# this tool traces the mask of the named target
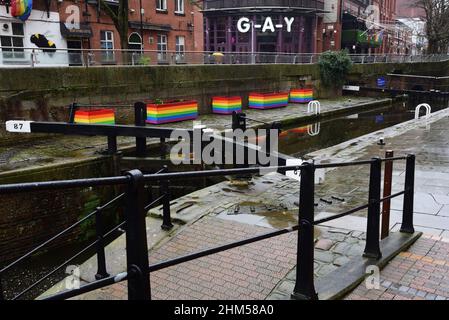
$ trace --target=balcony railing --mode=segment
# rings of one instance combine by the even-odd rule
[[[324,9],[324,1],[316,0],[205,0],[204,3],[204,10],[213,9],[234,8],[257,7],[286,7],[307,8]]]

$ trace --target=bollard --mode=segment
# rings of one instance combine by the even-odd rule
[[[130,181],[126,189],[125,212],[125,216],[127,224],[126,241],[127,271],[129,276],[128,281],[128,300],[151,300],[149,269],[148,250],[146,231],[146,224],[144,206],[144,181],[142,172],[138,170],[133,170],[126,173]]]
[[[381,184],[381,159],[378,157],[372,159],[370,170],[369,195],[368,219],[367,223],[366,244],[365,250],[363,256],[369,258],[380,259],[382,255],[380,250],[379,241],[380,215],[380,206]]]
[[[315,169],[314,164],[306,162],[301,170],[301,174],[299,208],[299,225],[298,236],[297,257],[296,280],[294,291],[291,297],[298,300],[317,300],[318,296],[315,290],[314,283],[314,183]]]
[[[391,201],[390,199],[383,202],[382,207],[382,222],[381,235],[381,239],[385,239],[389,235],[390,223],[390,217]],[[386,161],[385,163],[383,197],[385,198],[391,196],[392,185],[393,161]],[[394,153],[392,150],[388,150],[385,157],[386,159],[394,157]]]
[[[135,114],[135,126],[145,127],[147,115],[146,104],[142,102],[137,102],[134,104]],[[136,137],[136,153],[137,157],[145,157],[147,149],[146,142],[146,137]]]
[[[97,207],[95,214],[95,223],[97,239],[97,242],[96,246],[97,250],[97,272],[95,278],[98,280],[105,278],[109,276],[106,269],[105,249],[104,246],[104,236],[103,215],[100,207]]]
[[[400,232],[407,233],[413,233],[415,232],[413,224],[414,199],[415,170],[415,164],[416,160],[415,155],[407,155],[406,166],[405,189],[403,207],[403,218],[401,227]]]

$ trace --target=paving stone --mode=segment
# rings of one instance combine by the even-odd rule
[[[351,246],[345,243],[338,243],[333,249],[332,251],[335,253],[341,254],[345,254],[350,247]]]
[[[315,260],[325,263],[330,263],[334,260],[334,256],[331,252],[325,251],[318,251],[320,250],[316,251],[315,252],[314,254]]]
[[[276,292],[273,293],[267,297],[267,300],[289,300],[289,297],[284,294]]]
[[[335,243],[331,240],[327,239],[321,239],[315,244],[315,248],[318,249],[325,251],[329,250],[333,245]]]
[[[350,260],[350,259],[344,256],[340,256],[336,258],[333,262],[333,264],[337,266],[341,266],[349,262]]]
[[[295,282],[287,280],[283,280],[279,286],[278,285],[277,291],[279,291],[283,293],[292,293],[294,289],[295,285]]]
[[[324,276],[338,269],[339,268],[333,265],[325,264],[327,265],[324,265],[319,269],[318,274],[320,276]]]

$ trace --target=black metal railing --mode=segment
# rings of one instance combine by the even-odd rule
[[[413,222],[415,155],[408,156],[383,159],[375,158],[364,161],[328,164],[305,163],[299,166],[287,166],[242,168],[198,171],[193,172],[163,173],[143,175],[139,170],[131,170],[124,176],[104,178],[4,185],[0,185],[0,194],[18,193],[31,191],[64,189],[78,187],[87,187],[103,185],[126,186],[125,194],[118,196],[124,199],[125,220],[122,224],[126,224],[126,247],[127,271],[116,275],[107,275],[106,268],[98,271],[100,279],[74,290],[68,290],[43,298],[49,300],[68,299],[119,282],[128,281],[128,299],[151,299],[150,273],[159,270],[182,263],[241,246],[296,231],[298,235],[296,283],[292,297],[296,299],[318,299],[314,284],[313,264],[314,260],[314,226],[363,210],[368,208],[366,244],[363,256],[375,260],[381,258],[379,229],[381,213],[379,204],[404,194],[402,227],[400,231],[406,233],[414,233]],[[144,186],[158,182],[165,188],[164,182],[172,180],[247,174],[259,174],[262,169],[284,173],[295,170],[301,172],[299,199],[299,214],[298,225],[288,228],[266,233],[250,238],[226,244],[154,264],[149,266],[145,214],[148,207],[144,205]],[[315,170],[320,169],[370,165],[369,195],[368,203],[340,214],[320,220],[314,219]],[[381,198],[381,171],[383,162],[392,162],[406,160],[405,188],[401,192]],[[163,228],[171,225],[169,208],[165,209],[163,219]],[[101,239],[97,239],[95,243],[100,252],[97,259],[105,259],[101,252]],[[22,257],[5,268],[7,268],[26,258]],[[165,200],[164,205],[169,206],[169,202]],[[25,256],[28,256],[37,251],[34,250]],[[5,269],[0,270],[0,275]]]
[[[205,0],[204,3],[204,10],[213,9],[220,9],[227,8],[225,9],[236,8],[249,7],[253,8],[262,7],[270,7],[307,8],[309,9],[314,8],[324,10],[324,1],[316,0]]]
[[[41,244],[12,262],[0,269],[0,301],[3,297],[1,282],[3,274],[27,259],[40,252],[51,244],[81,225],[91,219],[95,219],[95,228],[96,240],[91,243],[75,254],[58,266],[13,297],[14,300],[20,298],[60,270],[74,261],[79,257],[89,251],[95,249],[97,260],[97,271],[95,275],[96,280],[104,279],[110,276],[107,270],[105,251],[105,240],[115,232],[120,229],[125,227],[127,223],[126,219],[108,231],[105,230],[104,219],[105,210],[124,201],[128,200],[129,191],[125,191],[103,205],[98,207],[93,211]],[[168,231],[173,227],[170,214],[170,194],[166,180],[161,180],[159,186],[159,198],[152,200],[151,188],[148,196],[142,195],[142,201],[149,197],[151,200],[142,208],[147,211],[158,204],[162,204],[163,208],[163,221],[161,228]],[[124,179],[117,178],[93,179],[87,179],[69,182],[64,185],[68,188],[101,185],[117,185],[126,184],[129,188]],[[23,184],[19,184],[19,189],[31,191],[38,190],[55,190],[60,189],[60,184],[52,185],[51,181],[48,183],[35,183],[35,185],[40,185],[36,189],[32,187],[28,188]],[[162,169],[154,174],[168,173],[168,167],[164,166]],[[17,193],[11,188],[9,192]],[[127,181],[130,178],[125,177]]]

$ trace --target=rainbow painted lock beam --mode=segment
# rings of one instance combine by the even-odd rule
[[[313,89],[292,89],[290,92],[290,102],[297,103],[308,103],[311,101],[313,101]]]
[[[249,108],[256,109],[268,109],[275,108],[284,107],[288,105],[289,97],[289,93],[283,92],[279,93],[269,93],[265,94],[259,93],[250,93],[249,98]]]
[[[191,100],[193,101],[188,101],[174,102],[162,104],[152,104],[154,103],[147,104],[147,118],[146,122],[152,124],[159,124],[182,121],[196,119],[198,116],[198,105],[197,101]]]
[[[75,113],[75,123],[86,124],[115,124],[115,117],[113,109],[99,109],[95,110],[77,110]]]
[[[231,114],[235,111],[237,112],[241,112],[242,108],[242,100],[241,98],[237,96],[232,96],[234,97],[213,97],[212,105],[213,111],[213,113],[218,114],[222,114],[226,115]]]

